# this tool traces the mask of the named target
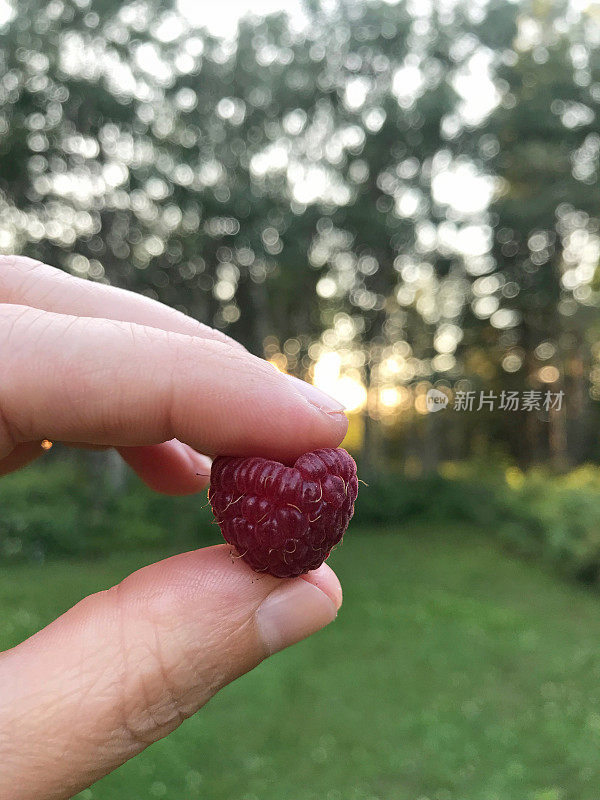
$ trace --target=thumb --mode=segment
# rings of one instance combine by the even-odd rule
[[[112,589],[88,597],[42,631],[0,657],[0,796],[19,800],[53,800],[72,796],[173,730],[209,700],[220,688],[255,666],[267,656],[302,639],[334,620],[341,601],[341,588],[333,572],[325,565],[303,578],[283,581],[268,575],[256,575],[239,557],[234,559],[228,546],[222,545],[176,556],[140,570]]]

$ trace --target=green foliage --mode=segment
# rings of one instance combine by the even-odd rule
[[[49,468],[36,465],[3,478],[0,484],[0,560],[26,559],[41,560],[47,556],[95,556],[116,549],[122,551],[141,547],[168,546],[183,549],[216,540],[216,532],[211,523],[210,511],[203,507],[207,502],[204,494],[181,498],[166,497],[152,492],[131,475],[122,491],[111,493],[95,485],[76,463],[56,462]]]
[[[387,476],[383,476],[360,488],[356,509],[355,522],[366,525],[383,526],[395,525],[419,519],[437,523],[461,521],[485,524],[489,521],[489,509],[494,497],[492,489],[467,480],[459,481],[449,481],[437,473],[421,478],[409,478],[393,474]]]
[[[288,371],[306,376],[323,350],[339,349],[342,373],[373,389],[408,389],[425,380],[450,386],[465,378],[474,389],[539,390],[550,375],[565,394],[565,418],[500,414],[475,425],[448,424],[439,434],[440,456],[467,457],[483,439],[504,443],[518,463],[575,463],[600,457],[594,436],[600,396],[597,315],[600,293],[593,274],[598,251],[600,58],[598,17],[591,8],[574,12],[568,0],[552,3],[488,1],[474,12],[470,0],[458,0],[449,12],[431,3],[375,0],[303,1],[306,26],[292,25],[284,12],[242,20],[236,40],[226,44],[179,12],[176,0],[70,1],[20,0],[0,32],[0,251],[29,254],[79,276],[142,292],[227,331],[258,355],[281,356]],[[393,421],[403,429],[407,404]],[[412,450],[431,451],[426,440]]]
[[[382,475],[360,489],[353,526],[382,528],[422,521],[438,526],[460,524],[476,525],[501,541],[507,548],[523,557],[536,559],[558,568],[562,574],[589,583],[600,584],[600,468],[588,465],[563,476],[554,476],[540,469],[524,473],[513,467],[497,466],[486,470],[479,464],[450,464],[443,465],[441,472],[412,479],[399,474]],[[98,486],[76,462],[58,461],[49,466],[35,465],[0,480],[0,556],[1,560],[41,560],[47,556],[96,556],[105,553],[152,547],[169,547],[180,550],[221,540],[203,493],[179,499],[153,493],[132,475],[118,492]]]
[[[82,514],[86,508],[86,492],[80,481],[75,480],[72,468],[66,465],[57,465],[56,469],[44,470],[35,468],[20,471],[4,478],[0,484],[0,503],[3,511],[0,520],[0,553],[4,558],[17,557],[41,557],[47,550],[59,555],[84,553],[91,539],[95,538],[96,519],[94,514],[86,514],[85,521],[86,537],[76,533],[83,528]]]
[[[507,488],[498,495],[499,535],[520,553],[541,557],[550,563],[557,565],[563,573],[589,583],[598,583],[600,579],[600,490],[598,486],[577,486],[571,481],[534,471],[523,478],[522,486],[518,488]]]
[[[600,469],[589,464],[562,477],[540,469],[524,473],[513,467],[482,471],[479,465],[444,465],[443,473],[412,479],[397,475],[378,479],[360,493],[356,519],[365,524],[381,526],[409,522],[419,519],[438,524],[469,523],[477,524],[499,540],[511,551],[525,557],[538,559],[558,569],[563,575],[592,584],[600,584]]]

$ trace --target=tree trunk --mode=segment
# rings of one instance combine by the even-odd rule
[[[442,431],[442,420],[440,414],[445,412],[438,412],[434,413],[427,413],[423,421],[422,456],[423,473],[428,474],[437,471],[440,460],[440,442]]]
[[[580,354],[575,354],[569,361],[568,367],[569,379],[566,385],[566,394],[565,399],[567,407],[567,442],[569,461],[573,464],[579,464],[586,460],[589,442],[588,430],[589,412],[589,405],[586,381],[586,371],[583,359]],[[581,341],[577,347],[582,348]]]
[[[254,354],[263,357],[264,353],[264,343],[266,338],[272,331],[268,301],[268,295],[266,281],[258,283],[251,280],[249,283],[249,296],[252,313],[251,342],[251,349]]]
[[[365,408],[363,415],[363,436],[359,459],[360,473],[366,477],[367,482],[371,479],[375,478],[386,471],[386,461],[384,453],[381,425],[378,421],[373,419]]]

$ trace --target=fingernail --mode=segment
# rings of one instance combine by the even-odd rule
[[[337,414],[345,412],[345,406],[341,403],[313,385],[294,376],[288,375],[287,377],[293,382],[294,388],[302,394],[310,403],[326,413]]]
[[[284,583],[268,595],[256,612],[256,622],[258,630],[268,653],[273,654],[303,639],[332,622],[337,617],[337,609],[329,596],[312,584],[302,579]]]

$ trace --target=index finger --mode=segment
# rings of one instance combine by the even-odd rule
[[[22,305],[62,314],[118,320],[135,323],[178,333],[222,341],[244,350],[240,344],[223,333],[149,297],[123,289],[75,277],[61,270],[32,259],[20,256],[0,256],[0,303]]]
[[[205,453],[258,454],[288,462],[307,450],[338,445],[347,431],[347,420],[340,404],[310,386],[291,381],[262,360],[225,343],[112,320],[68,316],[15,305],[0,305],[0,360],[5,375],[0,383],[0,457],[5,456],[20,442],[49,438],[63,441],[126,446],[154,444],[176,438]]]

